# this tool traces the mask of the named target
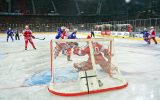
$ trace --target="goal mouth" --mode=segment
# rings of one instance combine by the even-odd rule
[[[113,43],[113,39],[112,38],[108,38],[106,39],[71,39],[55,40],[51,40],[50,44],[51,64],[51,81],[49,85],[48,86],[48,91],[53,94],[61,96],[77,96],[96,93],[109,91],[122,89],[128,86],[128,84],[123,77],[120,72],[115,62],[115,56]]]

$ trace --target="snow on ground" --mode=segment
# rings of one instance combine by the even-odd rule
[[[160,96],[160,77],[159,79],[160,73],[160,44],[156,45],[152,44],[148,46],[143,41],[139,41],[124,39],[115,39],[115,49],[117,58],[117,62],[121,71],[123,75],[129,83],[128,87],[121,90],[88,95],[77,97],[62,97],[53,95],[49,93],[47,89],[47,85],[37,85],[29,86],[25,84],[25,81],[34,75],[50,68],[50,62],[49,45],[50,39],[54,38],[54,35],[48,34],[44,35],[40,34],[35,37],[46,37],[45,41],[39,40],[34,40],[37,50],[32,49],[31,45],[29,43],[29,48],[26,52],[24,49],[24,42],[22,38],[20,41],[14,41],[13,44],[10,40],[7,44],[5,35],[0,36],[0,100],[51,100],[55,99],[64,100],[64,99],[69,100],[75,100],[75,99],[79,100],[83,99],[84,100],[122,100],[159,100]]]

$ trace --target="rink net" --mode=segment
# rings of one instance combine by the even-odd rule
[[[74,96],[93,93],[101,92],[105,91],[114,90],[126,87],[127,83],[122,76],[120,72],[116,63],[115,58],[116,56],[114,52],[113,39],[109,38],[107,39],[71,39],[55,40],[51,40],[50,44],[51,62],[51,81],[48,89],[51,93],[64,96]]]

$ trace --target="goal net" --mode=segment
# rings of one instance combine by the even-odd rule
[[[64,96],[75,96],[94,93],[103,92],[107,91],[120,89],[126,87],[128,84],[125,80],[121,74],[115,61],[116,56],[114,52],[113,40],[112,38],[109,38],[105,39],[69,39],[51,40],[50,44],[51,62],[51,81],[48,87],[49,92],[53,94]]]

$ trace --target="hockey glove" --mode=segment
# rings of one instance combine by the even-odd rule
[[[35,36],[32,35],[32,38],[35,39]]]

